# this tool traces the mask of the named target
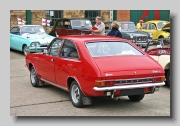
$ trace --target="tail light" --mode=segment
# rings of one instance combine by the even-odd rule
[[[95,84],[97,87],[102,87],[109,86],[113,86],[114,85],[114,81],[96,81]]]
[[[159,77],[155,77],[153,78],[153,82],[161,82],[166,81],[166,80],[165,76],[161,76]]]

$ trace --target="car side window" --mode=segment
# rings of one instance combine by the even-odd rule
[[[73,42],[69,40],[65,40],[60,53],[60,57],[68,58],[75,59],[79,58],[78,52],[76,47],[74,43],[75,42]]]
[[[20,30],[19,27],[15,27],[11,29],[10,32],[12,34],[20,35],[18,34],[20,34]]]
[[[72,28],[71,27],[70,21],[64,21],[64,23],[63,28],[68,29]]]
[[[62,41],[61,39],[56,39],[52,44],[49,49],[49,55],[56,56],[58,56],[58,51],[61,45]]]
[[[149,24],[149,28],[147,29],[152,30],[156,30],[155,25],[153,24]]]
[[[61,21],[63,20],[59,21],[56,27],[57,28],[63,28],[63,21]]]
[[[148,24],[143,24],[142,27],[142,29],[147,29]]]

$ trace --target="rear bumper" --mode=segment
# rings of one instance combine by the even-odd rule
[[[161,86],[165,85],[165,82],[162,82],[158,83],[150,83],[142,84],[128,85],[115,86],[109,87],[94,87],[93,90],[96,91],[109,91],[116,90],[129,89],[144,88],[153,87],[157,86]]]

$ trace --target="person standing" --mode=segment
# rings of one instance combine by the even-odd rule
[[[119,32],[120,25],[117,21],[113,21],[115,22],[112,22],[111,26],[111,30],[107,35],[107,36],[111,36],[118,37],[122,38],[122,35],[120,31]]]
[[[141,31],[142,31],[142,24],[144,21],[143,20],[139,20],[139,21],[136,26],[137,29]]]
[[[105,35],[105,24],[102,22],[101,17],[97,16],[95,20],[96,22],[96,23],[93,28],[90,29],[91,33],[92,31],[94,35]]]

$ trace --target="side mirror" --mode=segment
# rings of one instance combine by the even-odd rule
[[[43,52],[44,54],[48,54],[48,53],[47,49],[44,49]]]

